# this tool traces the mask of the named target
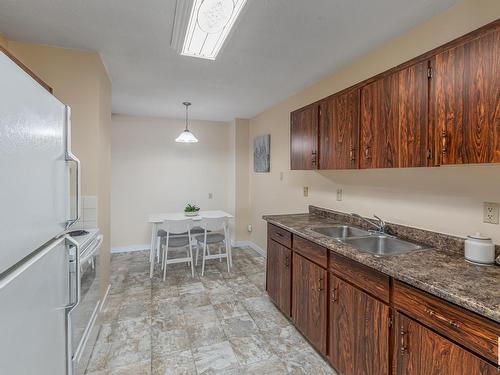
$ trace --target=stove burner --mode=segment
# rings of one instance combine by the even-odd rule
[[[85,235],[89,234],[89,232],[85,230],[76,230],[69,232],[69,234],[72,237],[76,237]]]

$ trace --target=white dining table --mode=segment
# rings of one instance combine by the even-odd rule
[[[150,260],[153,265],[153,262],[155,251],[158,226],[166,220],[180,220],[191,219],[195,222],[199,222],[206,218],[223,218],[221,217],[233,218],[234,216],[224,211],[220,210],[204,210],[206,211],[201,211],[195,216],[187,216],[182,212],[157,213],[149,215],[148,222],[152,224],[151,240],[150,251]]]

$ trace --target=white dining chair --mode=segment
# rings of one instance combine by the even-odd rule
[[[166,238],[167,234],[167,232],[163,229],[158,229],[156,235],[155,250],[156,248],[156,262],[159,263],[160,261],[161,256],[160,247],[161,242]],[[203,228],[202,228],[197,225],[191,228],[190,234],[192,239],[192,244],[194,241],[194,236],[204,233],[204,232]],[[170,234],[170,238],[177,237],[188,236],[188,232],[186,230],[185,232],[178,234]],[[149,276],[152,277],[152,275]]]
[[[230,272],[230,268],[232,265],[232,258],[230,241],[228,229],[228,218],[224,217],[218,218],[204,218],[202,221],[200,226],[203,228],[204,232],[203,234],[195,236],[197,242],[196,257],[196,262],[197,262],[200,245],[202,246],[202,277],[204,274],[205,260],[226,258],[228,272]],[[210,254],[210,246],[214,245],[218,245],[219,249],[219,254]],[[225,247],[225,254],[221,251],[223,244]]]
[[[165,220],[159,227],[159,232],[164,231],[165,235],[162,234],[159,241],[160,247],[162,269],[163,271],[163,280],[166,279],[167,264],[188,263],[191,267],[192,276],[194,277],[194,262],[192,246],[191,230],[193,226],[193,221],[190,219],[185,219],[183,220]],[[182,248],[186,247],[186,257],[182,258],[168,258],[169,249],[174,248]]]

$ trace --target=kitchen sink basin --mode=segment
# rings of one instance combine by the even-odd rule
[[[344,225],[336,225],[332,226],[313,228],[312,230],[316,232],[332,238],[337,239],[343,240],[352,237],[358,237],[369,236],[370,232],[356,227]]]
[[[408,253],[414,251],[426,249],[423,246],[409,242],[393,237],[385,235],[373,235],[369,237],[355,238],[345,238],[342,242],[362,251],[371,253],[377,256],[396,255]]]

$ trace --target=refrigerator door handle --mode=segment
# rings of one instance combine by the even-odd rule
[[[74,275],[75,283],[76,286],[75,291],[74,301],[70,301],[66,308],[69,314],[80,302],[81,290],[81,282],[80,277],[81,279],[80,264],[80,247],[77,241],[75,241],[71,236],[67,235],[65,237],[68,242],[75,247],[75,253],[74,255],[70,253],[70,273]]]
[[[15,269],[0,280],[0,289],[5,288],[10,283],[14,280],[20,275],[31,267],[51,251],[58,245],[62,243],[62,238],[56,241],[52,244],[41,251],[37,253],[34,256],[30,258],[19,267]]]
[[[80,160],[72,153],[71,148],[71,110],[69,106],[65,106],[66,114],[65,113],[66,121],[66,146],[65,157],[66,161],[70,161],[75,162],[76,166],[76,206],[75,204],[76,212],[76,217],[71,218],[67,221],[66,228],[67,229],[71,226],[77,221],[78,221],[81,215],[81,206],[80,202],[81,198],[81,167]]]

